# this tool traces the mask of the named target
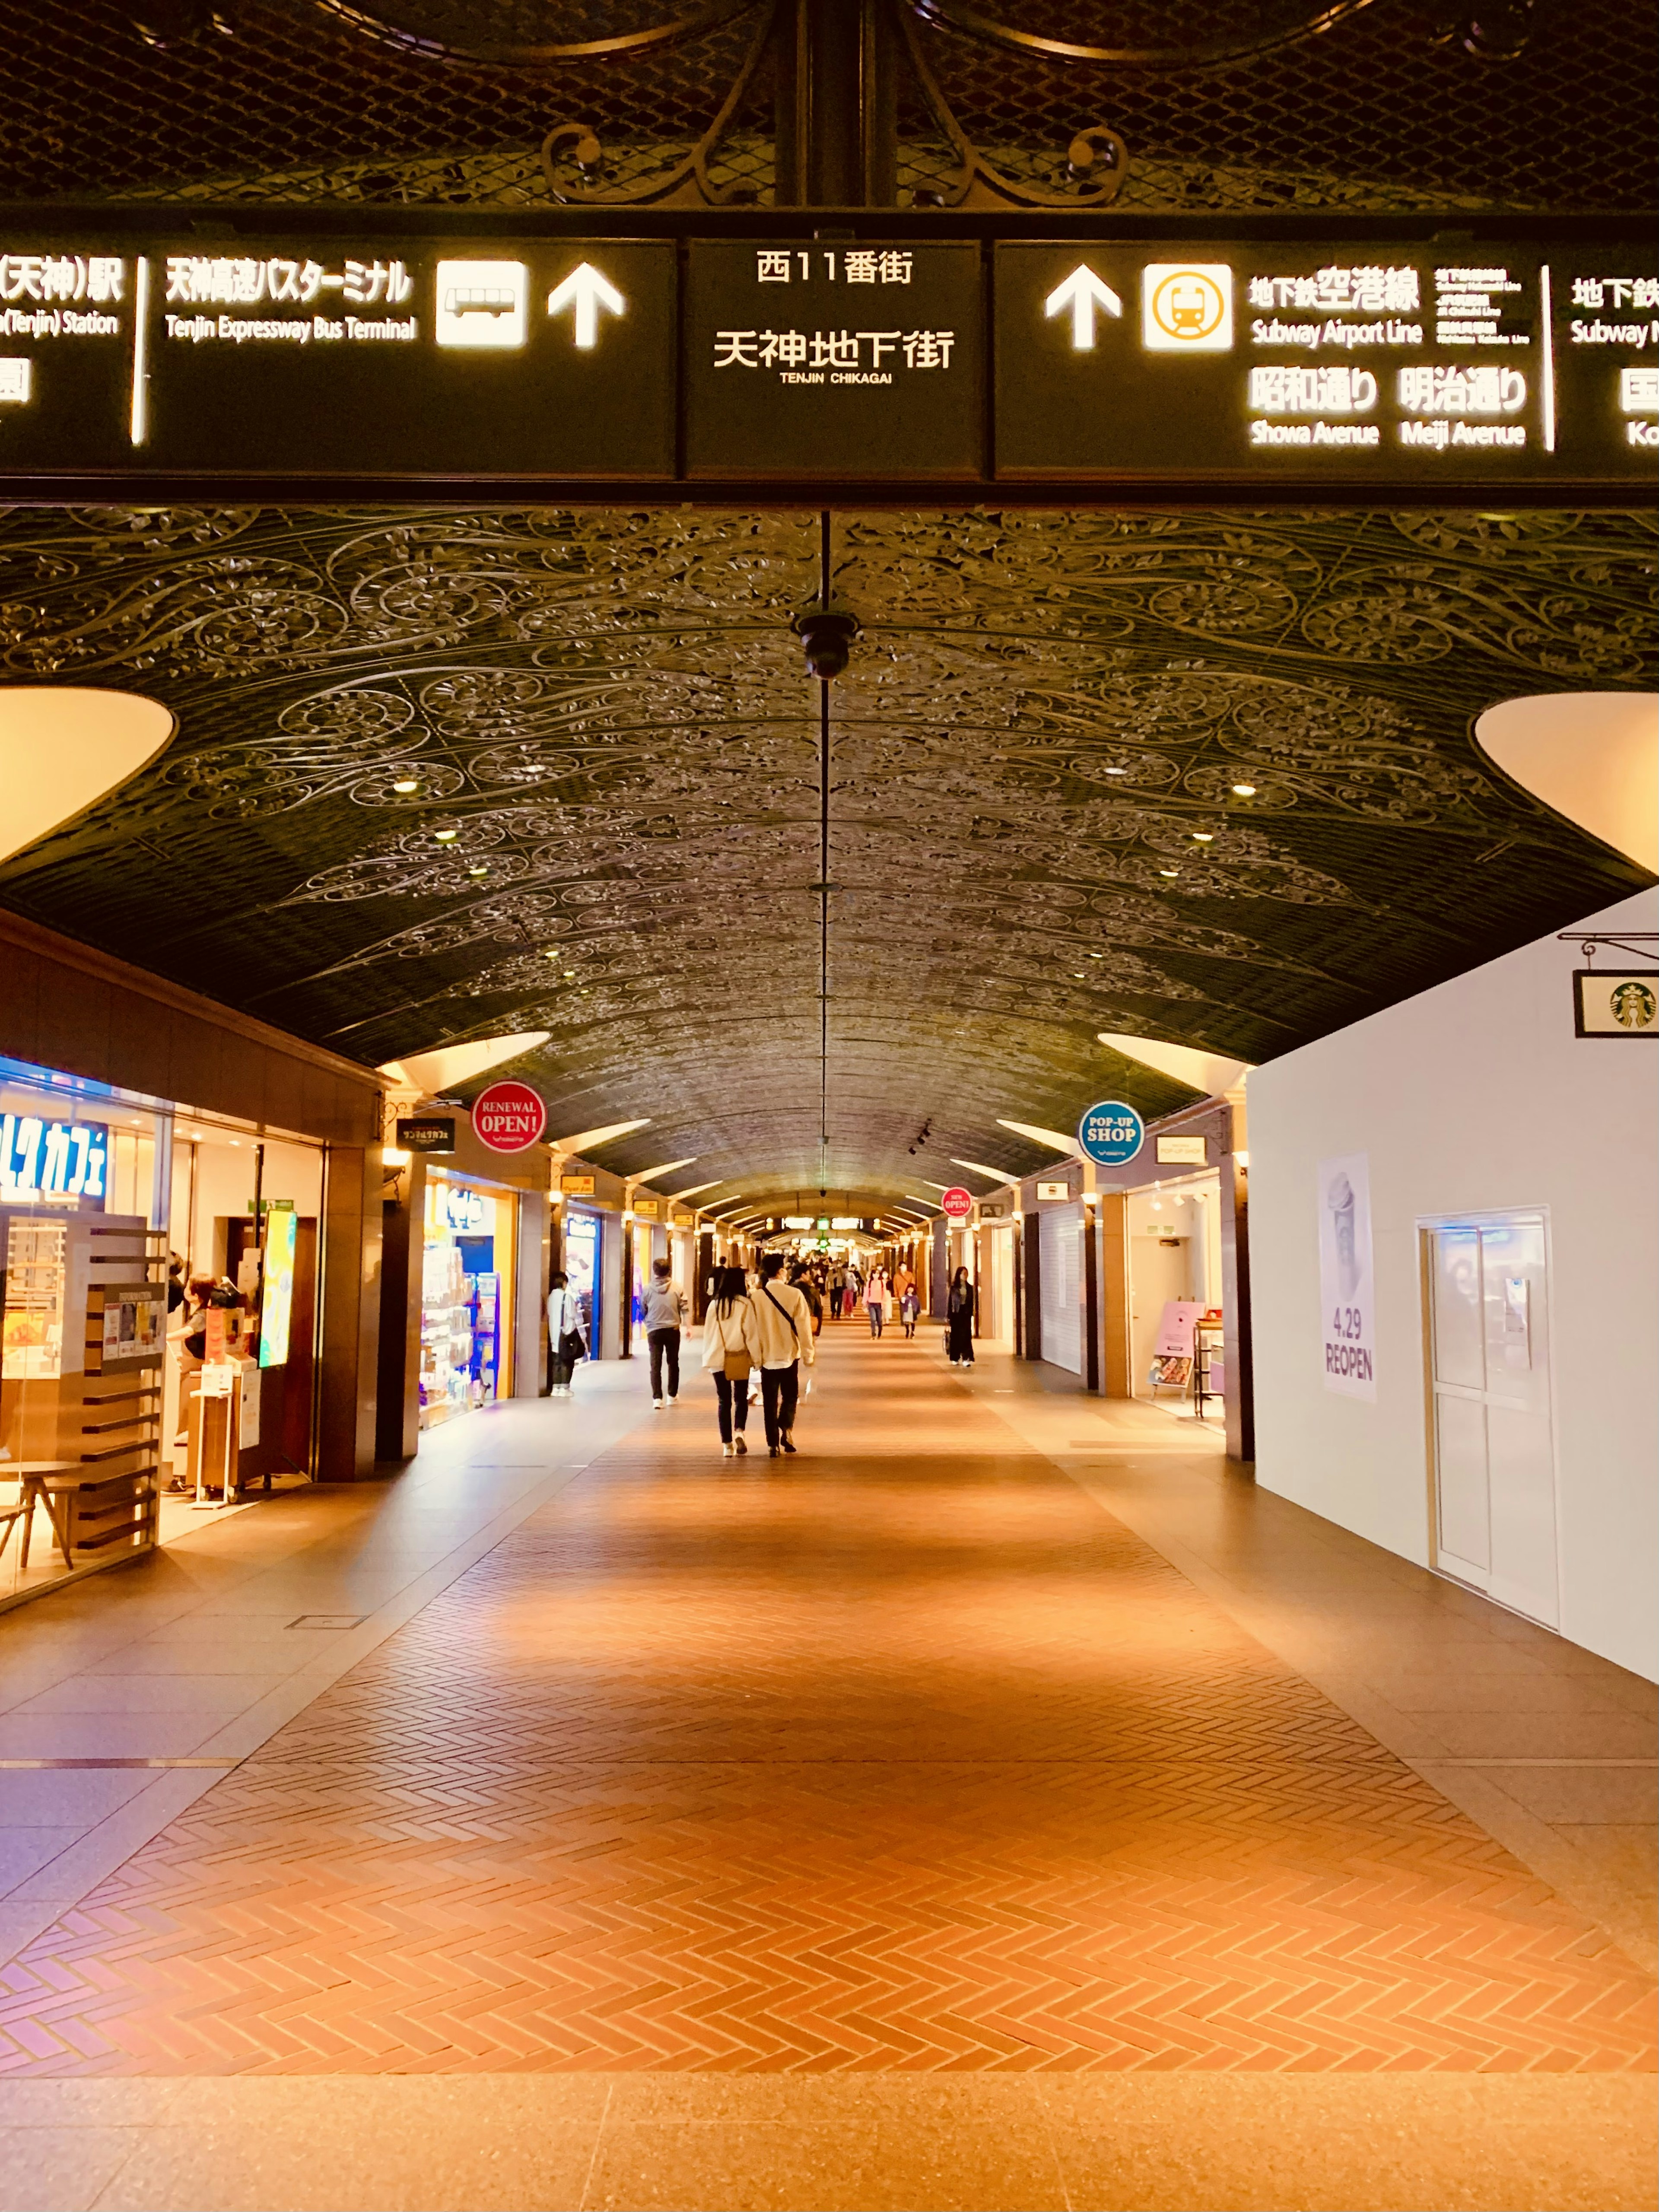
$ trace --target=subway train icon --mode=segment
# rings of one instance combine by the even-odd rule
[[[1143,344],[1149,350],[1191,352],[1231,349],[1232,343],[1232,273],[1230,264],[1150,264],[1142,270]]]
[[[496,260],[450,260],[438,262],[435,272],[434,331],[439,346],[477,349],[503,349],[521,347],[526,340],[529,272],[524,264]]]

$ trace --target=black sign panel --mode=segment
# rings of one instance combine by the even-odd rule
[[[982,255],[976,241],[860,245],[815,239],[766,243],[694,241],[690,248],[685,323],[686,460],[688,476],[744,477],[814,474],[832,477],[975,477],[982,467]]]
[[[307,242],[299,234],[204,249],[203,241],[158,242],[140,251],[9,253],[0,257],[0,471],[94,467],[284,474],[477,473],[669,477],[674,471],[675,246],[659,241]]]
[[[418,1116],[397,1119],[396,1127],[396,1141],[398,1147],[413,1152],[443,1153],[453,1152],[455,1148],[456,1121],[453,1116]]]
[[[928,497],[929,487],[1020,485],[1056,500],[1090,483],[1148,491],[1202,483],[1247,498],[1596,495],[1617,498],[1650,485],[1659,448],[1659,276],[1650,242],[1572,244],[1583,225],[1558,225],[1559,236],[1379,243],[1360,225],[1255,238],[1010,240],[1006,222],[959,216],[947,235],[827,237],[810,214],[746,216],[712,239],[719,216],[633,216],[651,237],[491,236],[489,218],[432,218],[443,237],[358,230],[354,210],[236,210],[190,237],[152,228],[153,210],[53,216],[12,211],[0,228],[0,488],[23,495],[264,496],[268,484],[303,483],[306,495],[410,497],[497,488],[525,498],[747,483],[757,496],[820,502],[860,485],[882,498]]]
[[[1353,489],[1366,483],[1528,482],[1575,476],[1650,479],[1655,400],[1650,362],[1659,338],[1659,279],[1638,270],[1633,253],[1545,253],[1500,245],[1350,245],[1338,259],[1328,246],[1209,241],[1194,245],[1000,244],[996,250],[996,455],[998,475],[1326,478]]]

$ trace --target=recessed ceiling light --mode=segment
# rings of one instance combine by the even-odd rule
[[[475,878],[485,876],[489,872],[488,864],[482,864],[469,869],[468,872],[469,876]]]
[[[1104,957],[1103,954],[1097,952],[1092,952],[1088,956],[1092,959],[1100,960]]]
[[[556,961],[560,956],[555,950],[547,949],[544,951],[544,957],[550,961]]]
[[[1166,878],[1176,878],[1179,872],[1172,869],[1163,869],[1158,872],[1161,876]]]
[[[1213,842],[1213,833],[1192,832],[1194,841],[1206,842]]]
[[[1085,971],[1073,971],[1074,980],[1086,980]]]
[[[412,779],[395,781],[392,787],[394,793],[404,794],[414,793],[419,789],[418,781]]]
[[[1108,767],[1103,770],[1106,775],[1115,776],[1122,776],[1127,773],[1127,769],[1121,767]]]
[[[434,833],[435,841],[444,842],[453,842],[459,836],[459,830],[452,829],[439,830]]]
[[[1246,798],[1255,795],[1257,788],[1254,784],[1240,782],[1234,784],[1231,787],[1235,795]]]

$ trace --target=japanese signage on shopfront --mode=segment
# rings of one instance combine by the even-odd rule
[[[1659,266],[1650,245],[1474,234],[1382,240],[1336,222],[1325,237],[1012,240],[981,222],[978,234],[864,239],[779,221],[774,235],[692,235],[685,218],[656,216],[654,237],[411,236],[241,210],[211,235],[171,236],[135,210],[61,217],[61,230],[0,234],[0,477],[30,487],[59,477],[186,485],[270,477],[411,496],[433,484],[775,483],[811,495],[845,484],[1060,482],[1417,486],[1646,483],[1659,451]]]

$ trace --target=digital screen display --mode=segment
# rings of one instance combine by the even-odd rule
[[[297,1217],[292,1210],[272,1210],[266,1214],[258,1357],[260,1368],[283,1366],[288,1362],[294,1298],[294,1280],[296,1255]]]

